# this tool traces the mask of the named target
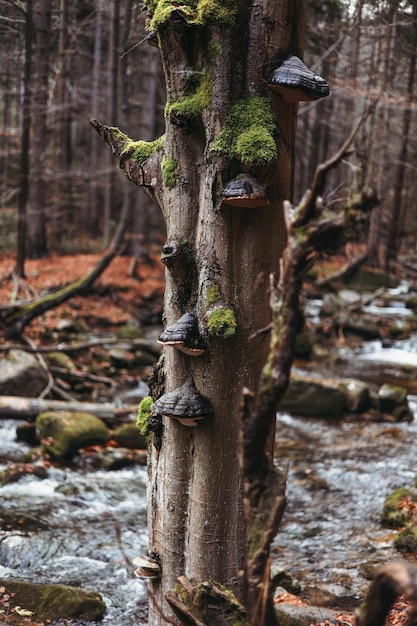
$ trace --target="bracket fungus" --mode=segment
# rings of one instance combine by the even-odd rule
[[[264,188],[252,177],[248,175],[242,174],[227,183],[221,193],[222,202],[233,206],[247,208],[253,208],[268,205],[269,201],[266,196]]]
[[[313,101],[325,97],[329,95],[329,87],[327,81],[310,70],[298,56],[290,56],[281,63],[273,72],[269,84],[271,89],[280,93],[284,101],[290,104],[302,101]]]
[[[197,316],[194,311],[185,313],[179,320],[165,329],[163,333],[159,336],[158,343],[167,346],[172,346],[185,353],[191,356],[198,356],[204,353],[203,341],[199,332]]]
[[[213,409],[209,400],[202,396],[195,387],[194,382],[190,379],[180,387],[170,392],[165,394],[153,403],[153,414],[158,414],[176,419],[185,426],[193,427],[197,426],[197,422],[206,416],[213,413]]]
[[[133,559],[133,563],[135,566],[134,572],[137,577],[142,578],[150,579],[154,580],[159,578],[161,573],[161,566],[158,560],[153,558],[149,556],[138,556]]]

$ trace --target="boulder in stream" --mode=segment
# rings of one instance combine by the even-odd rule
[[[387,526],[397,528],[403,527],[411,521],[417,509],[417,488],[400,487],[386,497],[384,503],[382,517],[382,523]]]
[[[396,549],[402,552],[410,554],[417,554],[417,524],[409,523],[406,527],[401,530],[394,542],[394,545]]]
[[[399,386],[386,384],[381,387],[377,396],[367,382],[351,378],[344,378],[336,379],[315,377],[298,373],[292,373],[289,386],[279,408],[293,415],[332,419],[339,419],[347,415],[356,415],[370,421],[385,421],[396,422],[413,420],[413,415],[407,400],[407,390]]]
[[[9,352],[0,362],[0,395],[5,395],[33,397],[38,397],[48,383],[48,374],[33,355],[22,350],[16,349]]]
[[[282,626],[310,626],[313,624],[331,624],[346,625],[346,621],[342,620],[341,611],[334,610],[327,608],[315,606],[297,605],[289,603],[277,603],[275,609],[279,624]]]
[[[347,409],[348,405],[346,391],[339,385],[338,381],[330,379],[320,379],[308,376],[293,374],[287,391],[280,405],[280,410],[287,411],[292,414],[308,417],[340,418]]]
[[[135,421],[134,423],[127,423],[122,425],[115,429],[114,433],[112,438],[117,442],[119,446],[124,447],[130,449],[135,449],[146,450],[148,446],[147,447],[146,437],[142,435],[138,428]]]
[[[88,621],[97,621],[103,617],[106,607],[101,595],[97,592],[64,585],[50,584],[38,584],[22,581],[18,581],[7,579],[0,579],[0,586],[5,588],[8,594],[13,594],[13,604],[33,613],[33,619],[39,622],[56,620],[77,619]]]
[[[56,460],[66,460],[70,459],[77,453],[79,449],[94,445],[104,445],[110,438],[108,428],[101,419],[90,413],[84,412],[54,411],[48,411],[37,415],[36,422],[37,435],[43,446],[46,453]]]

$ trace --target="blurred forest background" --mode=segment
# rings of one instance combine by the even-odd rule
[[[0,251],[20,250],[27,258],[41,258],[50,253],[97,252],[109,244],[122,213],[129,214],[126,251],[136,258],[146,257],[149,248],[164,241],[164,224],[158,209],[117,170],[117,163],[89,123],[89,117],[119,128],[133,139],[152,140],[164,134],[164,82],[159,52],[146,28],[147,13],[142,3],[123,0],[0,0],[0,136]],[[297,202],[310,184],[316,165],[334,155],[359,118],[370,107],[370,112],[356,139],[356,159],[333,172],[327,181],[327,203],[349,197],[365,184],[377,189],[380,202],[371,219],[370,233],[363,233],[363,244],[368,244],[368,264],[383,267],[395,266],[402,254],[414,255],[417,214],[417,150],[415,89],[417,34],[417,1],[379,0],[309,0],[304,62],[330,83],[331,97],[299,106],[294,193]]]

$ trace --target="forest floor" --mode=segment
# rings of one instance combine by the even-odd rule
[[[59,320],[63,318],[83,321],[92,326],[118,326],[135,318],[147,323],[160,319],[164,289],[164,268],[158,256],[155,255],[137,265],[131,273],[132,256],[117,256],[95,282],[88,294],[76,296],[59,306],[44,313],[41,317],[34,320],[25,331],[26,335],[35,341],[46,327],[53,329]],[[54,292],[90,272],[103,256],[99,254],[81,254],[53,256],[36,260],[27,260],[25,264],[25,280],[19,280],[14,276],[15,264],[15,255],[4,254],[0,256],[0,308],[27,301],[45,294]]]

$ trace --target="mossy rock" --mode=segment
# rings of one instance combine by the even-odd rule
[[[146,350],[135,350],[133,358],[133,364],[139,367],[144,367],[154,365],[157,359],[154,353],[150,352]]]
[[[111,363],[115,368],[128,368],[132,367],[133,357],[132,353],[130,351],[123,348],[117,345],[108,352],[108,356]]]
[[[341,328],[346,335],[356,335],[368,340],[376,339],[380,338],[380,330],[378,324],[374,318],[366,315],[349,313],[350,314],[340,313],[335,316],[334,324],[336,328]]]
[[[387,412],[391,412],[395,409],[399,407],[407,406],[407,389],[401,386],[385,383],[380,388],[378,392],[379,407],[382,411]]]
[[[139,325],[134,323],[127,323],[119,328],[116,332],[116,336],[120,339],[125,339],[130,340],[143,338],[144,336],[143,331]]]
[[[385,288],[393,287],[398,283],[398,279],[394,276],[386,272],[374,270],[369,270],[361,268],[355,272],[353,276],[348,277],[344,282],[344,284],[359,291],[374,291],[381,287],[387,287]]]
[[[33,612],[33,619],[37,621],[45,621],[73,619],[78,619],[88,621],[97,621],[103,617],[106,607],[101,595],[97,592],[63,585],[45,584],[40,584],[4,579],[0,579],[0,586],[5,587],[8,594],[14,594],[12,604]]]
[[[372,406],[372,398],[370,386],[365,382],[355,379],[340,379],[340,384],[345,390],[348,406],[348,410],[356,414],[359,414],[371,408]]]
[[[36,426],[38,437],[42,442],[45,452],[56,460],[65,460],[70,459],[77,453],[79,449],[92,445],[103,445],[110,439],[109,432],[103,421],[90,413],[82,412],[56,411],[51,411],[39,414],[36,420]]]
[[[405,304],[406,308],[412,309],[413,310],[417,310],[417,295],[412,295],[406,299]]]
[[[397,489],[387,496],[384,503],[382,518],[382,523],[388,526],[396,528],[405,526],[412,519],[412,510],[408,507],[400,508],[400,502],[407,498],[408,498],[413,502],[417,502],[417,489],[405,487],[402,487]]]
[[[140,433],[136,423],[127,423],[129,424],[124,424],[119,427],[114,431],[113,438],[121,447],[132,449],[146,449],[147,447],[146,437]]]
[[[294,348],[294,357],[300,359],[310,359],[313,349],[313,340],[310,333],[305,329],[297,335]]]
[[[287,391],[280,405],[280,410],[287,411],[292,414],[308,417],[317,417],[335,419],[341,417],[348,407],[346,395],[342,387],[338,382],[331,379],[317,379],[306,376],[299,376],[293,374]]]
[[[396,549],[402,552],[417,554],[417,525],[410,523],[402,530],[400,532],[394,542],[394,545]]]
[[[35,356],[22,350],[12,350],[0,360],[0,395],[9,395],[33,397],[38,397],[48,383],[48,377],[46,372],[35,357]]]
[[[61,351],[56,351],[48,354],[45,358],[49,366],[64,369],[69,372],[77,369],[74,362],[68,355]]]

